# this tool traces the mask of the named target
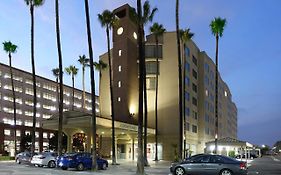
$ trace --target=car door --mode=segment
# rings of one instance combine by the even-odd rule
[[[215,155],[211,155],[208,163],[206,163],[205,169],[206,175],[217,175],[220,171],[222,168],[224,163],[223,159],[219,156]]]
[[[206,175],[206,163],[210,162],[209,161],[210,156],[208,155],[200,155],[202,156],[198,156],[193,159],[192,158],[189,165],[187,165],[187,173],[193,175]]]

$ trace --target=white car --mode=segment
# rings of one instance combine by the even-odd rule
[[[36,155],[34,155],[31,160],[31,164],[36,165],[40,167],[47,166],[50,168],[55,168],[56,166],[56,159],[58,155],[56,154],[58,153],[52,152],[46,152]]]

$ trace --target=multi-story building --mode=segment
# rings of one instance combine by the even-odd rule
[[[155,128],[155,90],[156,74],[159,74],[158,109],[159,156],[159,157],[166,160],[173,159],[178,142],[179,136],[178,77],[178,61],[176,38],[176,32],[166,32],[159,39],[158,53],[156,53],[156,48],[155,37],[149,34],[146,38],[145,50],[146,58],[148,109],[148,128]],[[184,91],[186,122],[185,120],[184,138],[186,145],[186,149],[193,154],[204,152],[205,142],[215,139],[215,66],[211,58],[203,51],[198,48],[193,41],[188,41],[185,48],[181,48],[182,53],[185,53],[183,69],[185,69],[185,75],[183,76],[185,80]],[[125,5],[118,8],[114,11],[119,20],[119,26],[113,28],[113,47],[111,51],[113,56],[112,61],[113,89],[114,95],[115,117],[117,121],[121,121],[135,125],[137,124],[138,110],[138,66],[137,43],[137,28],[130,18],[129,11],[129,5]],[[218,138],[227,137],[237,138],[237,110],[235,105],[232,101],[231,93],[227,85],[219,75],[219,101],[218,105],[219,119],[219,129]],[[111,114],[110,107],[110,101],[108,69],[101,71],[100,92],[101,116],[109,118]],[[150,134],[148,148],[149,158],[154,158],[155,145],[154,136]],[[107,53],[99,56],[104,62],[108,62]],[[159,59],[159,72],[156,72],[156,55]]]
[[[19,150],[20,141],[22,134],[31,134],[33,124],[32,120],[33,114],[33,89],[32,74],[28,72],[16,68],[12,68],[16,101],[16,124],[17,146],[18,144],[17,150]],[[37,85],[37,95],[36,134],[36,150],[41,151],[44,149],[48,148],[48,139],[54,134],[54,130],[42,129],[42,121],[49,119],[55,114],[58,113],[57,84],[55,81],[38,76],[36,77]],[[14,138],[14,129],[13,106],[13,100],[11,82],[11,77],[9,67],[7,65],[0,63],[0,133],[0,145],[4,145],[0,150],[0,154],[5,151],[10,152],[14,152],[14,146],[13,142]],[[68,86],[64,85],[64,111],[70,110],[74,104],[74,110],[82,111],[82,90],[75,89],[74,97],[75,99],[72,105],[72,88]],[[86,93],[86,100],[85,111],[91,111],[91,97],[89,93]]]

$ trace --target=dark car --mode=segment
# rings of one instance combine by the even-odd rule
[[[61,169],[65,170],[69,168],[75,168],[80,171],[81,171],[85,169],[91,169],[92,167],[92,155],[89,153],[67,153],[69,154],[65,154],[62,156],[58,157],[57,162],[58,167],[63,168]],[[105,170],[108,166],[108,161],[99,157],[97,159],[97,165],[98,169],[102,169]]]
[[[246,175],[247,173],[247,169],[246,162],[239,161],[235,159],[226,156],[218,155],[203,154],[199,154],[191,157],[179,163],[173,163],[170,168],[171,173],[172,173],[176,175],[182,175],[186,174],[191,175]]]
[[[32,156],[33,155],[29,152],[22,152],[18,154],[17,154],[15,158],[16,163],[20,164],[23,163],[28,163],[29,164],[31,160]],[[34,153],[34,155],[37,155],[37,153]]]

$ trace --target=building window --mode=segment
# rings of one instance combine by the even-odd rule
[[[185,51],[186,61],[190,55],[190,51],[188,47],[185,47]]]
[[[185,78],[185,83],[188,87],[190,84],[190,79],[187,75]]]
[[[9,136],[10,136],[11,132],[10,130],[6,129],[4,131],[4,135]]]
[[[190,131],[190,125],[187,121],[186,123],[186,130],[189,131]]]
[[[134,39],[138,40],[137,39],[137,35],[135,31],[133,34]]]
[[[19,137],[21,136],[21,131],[20,130],[16,130],[16,136]]]
[[[194,96],[192,99],[192,104],[196,106],[197,106],[197,100]]]
[[[149,61],[151,62],[146,62],[146,74],[156,74],[157,73],[157,62]],[[158,67],[158,75],[159,73],[159,66]],[[159,62],[158,64],[159,65]]]
[[[190,115],[190,109],[187,107],[185,107],[185,113],[186,117],[189,117]]]
[[[146,45],[145,48],[145,57],[148,58],[156,58],[157,56],[156,49],[156,45]],[[162,58],[162,45],[158,45],[158,58]]]
[[[118,56],[122,56],[122,50],[118,50]]]
[[[193,64],[197,66],[197,60],[195,56],[193,54],[192,58],[192,62],[195,63]]]
[[[229,96],[228,95],[227,91],[224,91],[224,92],[225,97]]]
[[[192,85],[192,87],[193,91],[197,93],[197,84],[196,86],[193,82]]]
[[[118,100],[119,103],[121,101],[121,97],[118,97],[117,101]]]
[[[120,64],[118,67],[118,71],[121,72],[122,70],[122,68]]]
[[[156,86],[156,77],[148,77],[147,76],[146,81],[147,90],[155,90]]]
[[[193,76],[196,80],[197,78],[197,73],[193,68],[192,73]]]
[[[192,115],[195,120],[199,119],[198,118],[198,113],[195,111],[192,112],[193,115]]]
[[[45,131],[43,134],[43,138],[47,139],[48,137],[48,135]]]
[[[196,125],[192,125],[192,131],[193,133],[197,133],[197,126]]]
[[[118,86],[120,89],[121,85],[121,81],[118,81]]]
[[[190,96],[189,92],[185,92],[185,100],[189,101],[190,100]]]
[[[186,61],[185,67],[186,73],[189,73],[190,69],[190,64],[187,62]]]

